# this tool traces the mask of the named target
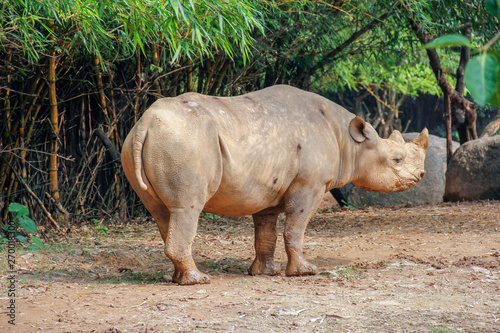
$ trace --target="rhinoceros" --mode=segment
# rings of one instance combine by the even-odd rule
[[[428,143],[428,133],[425,128],[416,139],[406,143],[398,131],[394,131],[388,139],[381,139],[372,126],[340,106],[321,96],[285,85],[279,85],[234,97],[219,97],[190,93],[171,98],[162,98],[153,103],[128,134],[122,149],[122,164],[127,179],[155,220],[165,245],[164,252],[176,267],[171,280],[180,284],[209,283],[209,277],[198,270],[192,256],[192,247],[201,211],[233,218],[252,215],[255,228],[255,259],[248,270],[251,275],[280,275],[280,266],[273,260],[277,237],[276,225],[279,213],[285,212],[284,242],[288,259],[285,274],[291,276],[317,274],[317,267],[306,260],[302,251],[305,228],[327,191],[351,182],[363,189],[385,192],[403,191],[414,186],[424,175],[424,161]]]

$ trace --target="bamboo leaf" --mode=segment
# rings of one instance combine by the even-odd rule
[[[180,53],[182,49],[181,46],[177,46],[177,48],[174,55],[173,56],[171,60],[172,62],[176,62],[178,60]]]
[[[439,37],[432,41],[426,44],[425,43],[425,48],[428,49],[447,47],[454,46],[465,46],[470,47],[470,42],[466,36],[455,34],[449,34],[451,35],[447,35]]]

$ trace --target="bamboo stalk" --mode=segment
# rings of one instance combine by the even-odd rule
[[[206,71],[205,72],[206,65],[207,64],[202,62],[198,67],[198,82],[197,91],[198,93],[202,93],[203,91],[203,84]]]
[[[186,91],[189,92],[193,91],[194,87],[193,83],[194,71],[194,67],[190,69],[188,73],[187,80]]]
[[[159,48],[157,44],[154,44],[153,47],[153,51],[154,65],[158,67],[159,67],[160,60],[159,59]],[[162,96],[161,91],[161,86],[159,80],[155,80],[155,88],[158,98]]]
[[[208,94],[210,87],[211,87],[214,74],[215,63],[212,61],[207,61],[207,68],[208,74],[204,87],[203,94]]]
[[[231,62],[227,59],[223,59],[221,65],[209,91],[210,96],[211,95],[216,95],[217,91],[221,85],[224,78],[226,72],[230,66]]]
[[[49,183],[50,193],[54,201],[55,205],[59,210],[61,212],[68,216],[69,214],[61,205],[58,183],[58,155],[57,155],[59,147],[59,119],[57,98],[56,91],[56,61],[55,48],[53,47],[50,52],[48,64],[49,101],[50,107],[50,116],[51,132],[50,149],[51,155],[49,155]],[[54,42],[54,36],[50,35],[49,39]]]
[[[99,58],[95,55],[94,60],[96,74],[96,78],[100,97],[100,101],[102,110],[105,117],[106,124],[109,126],[110,124],[110,119],[108,111],[106,99],[102,78],[101,67]]]
[[[134,111],[134,124],[137,123],[139,115],[139,103],[141,87],[141,76],[142,72],[140,50],[137,50],[136,61],[137,61],[137,65],[136,69],[137,73],[136,90],[136,94],[135,99],[133,111]]]

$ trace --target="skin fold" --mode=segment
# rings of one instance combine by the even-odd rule
[[[218,97],[189,93],[172,98],[159,99],[144,114],[128,135],[122,148],[122,163],[125,174],[131,185],[155,219],[165,245],[165,253],[175,266],[173,280],[181,284],[209,283],[209,278],[197,269],[191,254],[199,216],[202,211],[229,217],[253,215],[255,227],[255,259],[249,270],[250,275],[278,275],[281,269],[273,260],[277,238],[276,225],[279,213],[286,213],[284,237],[288,261],[285,273],[290,276],[317,274],[317,268],[303,257],[302,245],[306,226],[319,205],[325,192],[352,182],[357,186],[371,191],[391,192],[402,191],[413,187],[424,175],[424,163],[428,142],[428,133],[426,129],[413,141],[405,143],[400,133],[395,130],[388,139],[380,139],[373,127],[338,105],[318,95],[285,85],[280,85],[235,97]]]

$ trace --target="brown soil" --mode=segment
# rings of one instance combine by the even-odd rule
[[[368,208],[316,214],[309,225],[305,239],[305,256],[318,266],[321,273],[315,276],[291,278],[283,276],[247,276],[246,271],[253,258],[253,227],[250,219],[202,219],[194,247],[194,256],[200,269],[211,275],[211,285],[179,286],[169,281],[174,268],[163,254],[161,239],[153,222],[147,221],[108,226],[109,236],[98,235],[93,227],[84,227],[52,240],[51,250],[30,253],[20,251],[16,254],[17,276],[17,312],[15,332],[213,332],[277,332],[286,331],[311,332],[500,332],[500,201],[389,208]],[[13,331],[7,323],[5,306],[1,305],[0,332]],[[281,238],[275,255],[283,265],[287,262]],[[6,269],[3,263],[1,280],[6,282]],[[2,305],[9,299],[2,289]],[[5,251],[0,260],[5,261]]]

